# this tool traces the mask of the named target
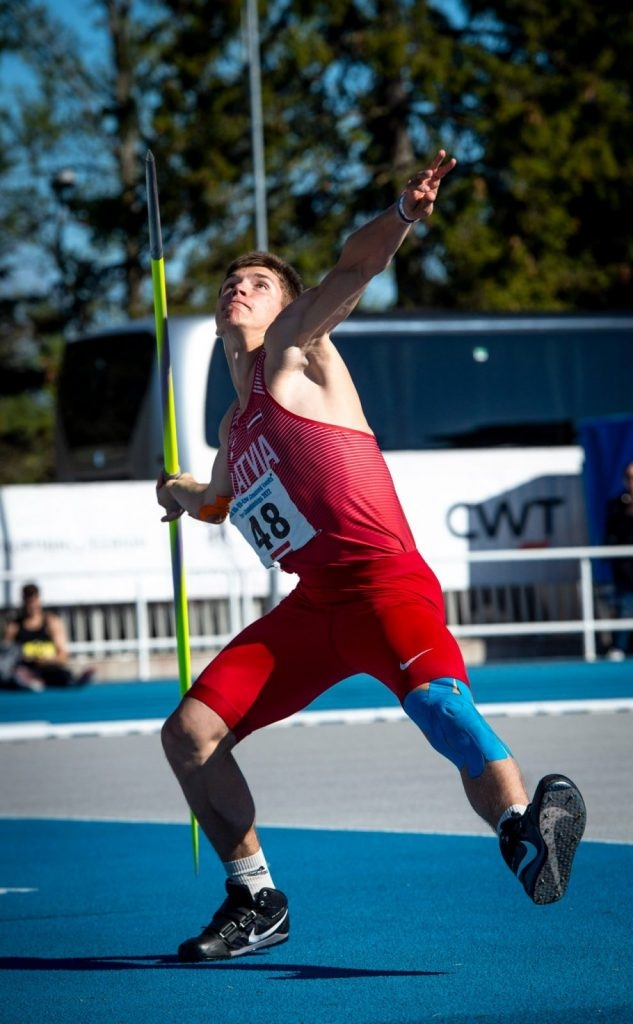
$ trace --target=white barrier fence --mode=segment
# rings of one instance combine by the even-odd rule
[[[449,604],[449,626],[456,639],[581,634],[584,660],[592,662],[597,658],[596,634],[633,628],[633,618],[596,618],[593,564],[596,560],[633,557],[632,546],[548,548],[473,552],[460,558],[470,565],[486,563],[564,562],[577,564],[578,616],[573,618],[459,623],[451,621]],[[151,678],[150,656],[160,652],[173,653],[176,649],[175,631],[163,625],[162,635],[156,635],[156,629],[150,628],[152,597],[158,573],[144,568],[136,574],[136,594],[121,636],[109,640],[104,634],[83,640],[70,640],[70,654],[94,659],[120,654],[133,654],[136,659],[136,675],[143,680]],[[192,650],[218,649],[257,616],[270,599],[271,587],[268,593],[258,593],[250,573],[237,569],[232,573],[222,572],[226,585],[222,623],[205,630],[203,621],[197,621],[197,630],[191,631],[190,644]],[[11,571],[0,571],[0,580],[21,584],[27,581]],[[41,571],[36,579],[45,593],[46,579],[59,574]],[[432,566],[442,580],[443,563],[439,561]],[[99,572],[94,578],[117,574]],[[80,575],[78,570],[67,575]]]
[[[603,546],[475,552],[467,556],[468,564],[502,562],[511,563],[564,561],[577,563],[579,567],[579,587],[580,617],[573,620],[500,623],[484,623],[468,625],[451,625],[451,630],[456,637],[518,636],[552,634],[582,634],[584,659],[591,662],[596,659],[596,633],[633,628],[633,618],[596,618],[594,595],[593,564],[594,560],[633,557],[633,545],[623,545],[616,547]]]

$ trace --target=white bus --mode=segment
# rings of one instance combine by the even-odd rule
[[[368,419],[384,452],[460,452],[513,450],[512,460],[520,459],[518,450],[565,448],[577,447],[579,423],[588,418],[632,412],[633,315],[527,316],[449,314],[432,317],[399,314],[356,315],[338,327],[333,336],[357,384]],[[65,347],[59,381],[56,437],[58,477],[61,481],[155,479],[162,462],[159,389],[153,321],[138,321],[70,340]],[[174,317],[168,323],[181,464],[199,477],[207,474],[216,449],[218,424],[233,395],[222,346],[216,337],[213,317]]]

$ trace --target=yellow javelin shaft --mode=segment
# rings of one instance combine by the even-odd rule
[[[169,345],[166,287],[156,171],[153,155],[148,151],[146,159],[146,178],[154,309],[162,411],[164,469],[167,474],[174,475],[180,471],[179,463],[174,394]],[[191,673],[188,610],[180,524],[179,519],[169,522],[170,546],[175,615],[180,694],[184,695],[191,685]],[[198,824],[192,813],[191,825],[194,865],[197,874],[199,867],[199,843]]]

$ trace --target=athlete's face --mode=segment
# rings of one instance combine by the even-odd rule
[[[216,310],[216,321],[220,335],[223,328],[231,326],[264,330],[273,322],[284,306],[284,296],[280,280],[274,272],[264,267],[254,266],[241,268],[225,280],[221,288]]]

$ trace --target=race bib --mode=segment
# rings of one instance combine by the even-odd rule
[[[268,568],[291,551],[300,549],[317,533],[296,506],[274,471],[269,470],[262,476],[244,493],[234,498],[230,512],[230,520],[253,548],[264,566]]]

